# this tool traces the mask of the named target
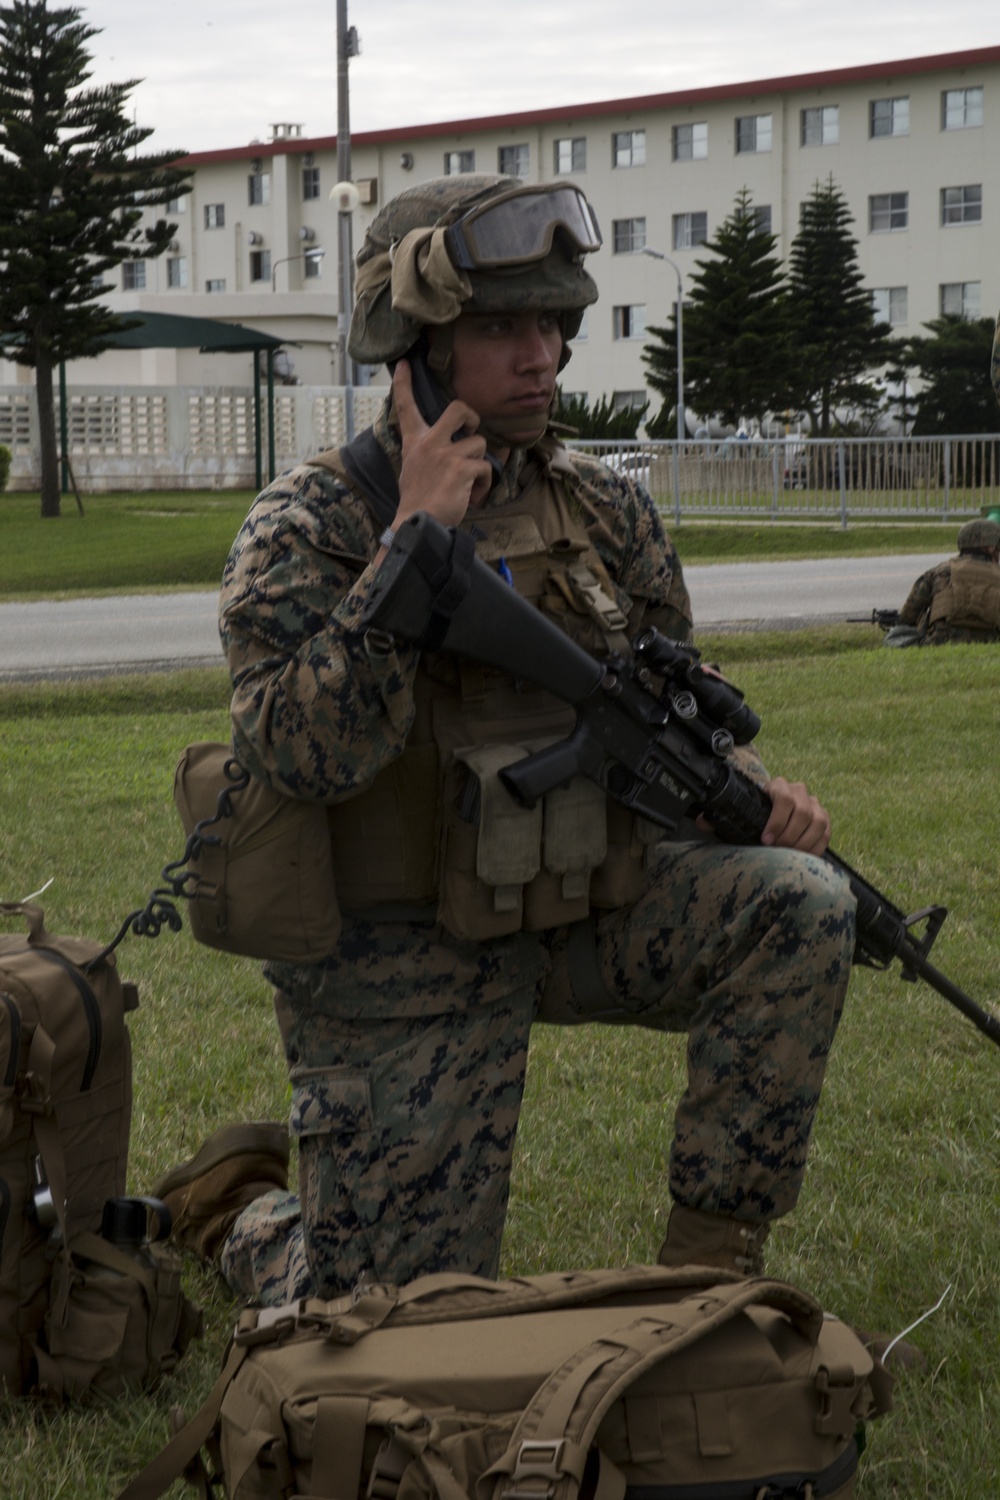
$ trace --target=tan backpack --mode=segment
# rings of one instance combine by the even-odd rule
[[[424,1277],[402,1288],[363,1284],[352,1297],[243,1312],[222,1374],[207,1404],[118,1499],[152,1500],[207,1447],[215,1472],[195,1479],[204,1495],[217,1480],[230,1500],[267,1500],[306,1495],[337,1500],[577,1500],[784,1500],[842,1500],[854,1493],[862,1424],[889,1408],[887,1378],[848,1326],[825,1315],[816,1300],[782,1281],[737,1278],[706,1268],[635,1267],[545,1275],[501,1282],[447,1274]]]
[[[200,1325],[200,1314],[181,1294],[179,1260],[145,1244],[149,1206],[125,1196],[132,1095],[130,1041],[125,1016],[139,1001],[134,985],[120,982],[113,954],[87,938],[55,938],[45,930],[43,910],[29,903],[0,903],[0,916],[23,918],[28,936],[0,936],[0,1393],[79,1397],[91,1391],[114,1395],[129,1385],[147,1385],[174,1363]]]

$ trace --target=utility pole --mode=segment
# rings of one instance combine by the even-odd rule
[[[338,182],[330,195],[338,207],[339,308],[338,315],[338,382],[344,389],[346,439],[350,442],[354,436],[353,388],[357,380],[353,362],[348,360],[347,339],[353,304],[353,271],[352,216],[359,199],[351,179],[351,153],[349,111],[349,60],[360,52],[356,29],[347,25],[347,0],[337,0],[337,164]]]

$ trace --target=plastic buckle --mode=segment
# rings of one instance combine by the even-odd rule
[[[501,1491],[500,1500],[540,1500],[552,1494],[555,1486],[563,1476],[562,1461],[566,1440],[562,1438],[555,1440],[526,1440],[521,1442],[510,1486]],[[544,1481],[544,1488],[537,1482]]]
[[[257,1313],[254,1326],[248,1328],[238,1327],[233,1337],[233,1342],[238,1345],[250,1348],[266,1344],[279,1344],[296,1331],[297,1319],[295,1306],[262,1307]]]
[[[817,1373],[815,1383],[820,1400],[820,1409],[814,1421],[814,1429],[817,1434],[849,1437],[855,1430],[857,1418],[853,1410],[858,1391],[858,1378],[853,1368],[847,1364],[829,1370],[822,1366]]]
[[[369,1476],[366,1494],[369,1500],[395,1500],[405,1471],[412,1461],[412,1456],[398,1441],[394,1436],[390,1435],[383,1442],[375,1454]]]
[[[44,1080],[33,1072],[29,1071],[24,1074],[19,1082],[15,1095],[19,1107],[24,1113],[35,1116],[47,1116],[52,1114],[52,1101],[50,1091]]]

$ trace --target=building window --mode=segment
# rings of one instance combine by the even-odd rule
[[[226,290],[226,278],[215,278],[206,280],[205,287],[206,293],[224,293]]]
[[[870,136],[874,138],[878,137],[905,136],[909,135],[909,97],[875,99],[870,102]]]
[[[907,286],[872,289],[871,293],[873,314],[876,321],[890,324],[894,327],[906,324],[908,319],[907,294]]]
[[[307,166],[302,169],[302,200],[311,200],[318,199],[320,195],[320,169],[315,166]]]
[[[772,151],[772,114],[754,116],[740,117],[736,118],[736,154],[754,154]]]
[[[225,205],[221,203],[215,204],[206,204],[204,208],[204,221],[206,230],[221,228],[225,226]]]
[[[254,282],[271,281],[271,250],[260,250],[250,252],[250,280]]]
[[[940,287],[940,315],[957,317],[967,321],[979,320],[981,303],[979,282],[943,284]]]
[[[941,222],[944,226],[973,223],[980,223],[982,219],[982,185],[970,185],[961,187],[945,188],[941,190]]]
[[[611,164],[616,168],[624,168],[644,166],[646,161],[646,133],[643,129],[613,133],[612,140],[613,151]]]
[[[708,150],[708,125],[704,122],[691,124],[676,125],[672,127],[672,153],[674,161],[701,159],[707,158]]]
[[[876,233],[908,229],[908,193],[874,194],[869,199],[869,232]]]
[[[146,286],[146,264],[144,260],[124,261],[122,268],[122,288],[126,291],[144,290]]]
[[[554,170],[557,175],[586,171],[586,137],[581,137],[557,139],[554,144]]]
[[[253,206],[260,206],[267,205],[270,200],[270,173],[253,173],[248,176],[248,205]]]
[[[827,106],[803,109],[801,113],[801,145],[809,147],[839,144],[839,106]]]
[[[456,175],[475,172],[475,150],[461,150],[444,153],[444,175]]]
[[[612,397],[613,411],[618,412],[641,408],[648,402],[645,390],[622,390],[613,392]]]
[[[645,324],[646,308],[644,304],[614,306],[613,311],[613,339],[618,340],[633,340],[643,338],[645,333]]]
[[[303,258],[304,272],[304,279],[310,279],[319,278],[321,274],[321,267],[323,256],[315,253],[306,253]]]
[[[187,211],[187,207],[188,195],[184,195],[170,200],[165,204],[165,213],[168,215],[180,214]]]
[[[167,281],[168,288],[175,289],[182,289],[187,287],[187,257],[168,257],[166,261]]]
[[[687,249],[707,242],[707,212],[696,212],[673,216],[673,249]]]
[[[942,92],[942,130],[948,130],[974,127],[983,125],[983,88],[980,86],[946,91]]]
[[[752,213],[755,221],[754,230],[755,235],[770,235],[772,231],[772,210],[770,205],[753,206]]]
[[[618,254],[636,253],[641,251],[646,243],[646,219],[644,217],[617,220],[613,220],[613,253]]]
[[[500,174],[515,177],[523,181],[527,180],[529,172],[530,153],[528,143],[502,146],[498,149],[498,169]]]

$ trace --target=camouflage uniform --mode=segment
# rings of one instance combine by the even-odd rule
[[[845,881],[821,860],[789,851],[727,847],[695,840],[659,845],[642,900],[567,927],[471,943],[454,940],[427,911],[398,921],[349,916],[335,949],[321,966],[268,965],[293,1089],[291,1128],[299,1143],[299,1193],[260,1197],[239,1216],[222,1253],[223,1271],[238,1293],[272,1303],[314,1293],[337,1295],[366,1272],[389,1282],[444,1268],[496,1275],[532,1020],[619,1022],[688,1033],[688,1086],[676,1112],[668,1185],[674,1198],[688,1206],[760,1223],[785,1213],[796,1203],[827,1056],[843,1003],[853,947],[854,904]],[[233,723],[236,750],[250,770],[299,797],[327,803],[365,785],[403,749],[412,717],[416,650],[362,637],[356,622],[372,578],[378,531],[365,502],[308,464],[283,476],[259,497],[233,547],[223,582],[221,628],[234,682]],[[649,495],[626,479],[580,458],[600,519],[598,550],[622,596],[647,602],[646,620],[682,639],[690,632],[690,608],[679,565]],[[510,498],[526,454],[515,448],[486,508]],[[385,408],[374,430],[397,472],[401,450]]]
[[[923,573],[915,581],[899,614],[899,624],[927,627],[921,644],[938,645],[953,642],[1000,642],[1000,568],[985,555],[962,553]],[[956,591],[956,583],[975,590],[974,602],[969,606]]]

